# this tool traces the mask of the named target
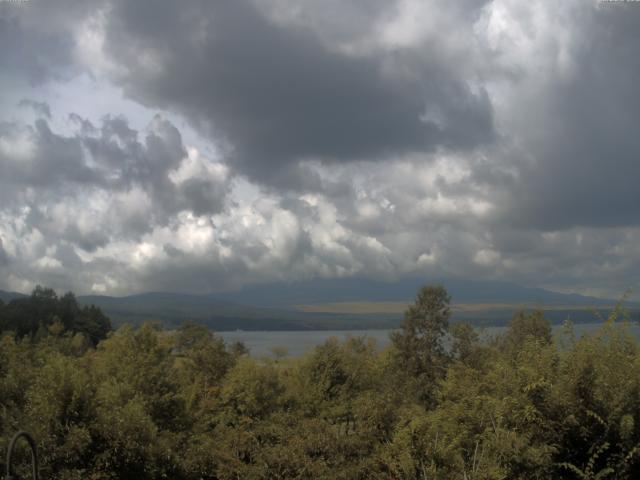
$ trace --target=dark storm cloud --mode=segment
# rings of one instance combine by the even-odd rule
[[[584,24],[575,41],[577,46],[571,59],[572,71],[568,78],[555,72],[547,72],[541,93],[519,113],[517,122],[521,127],[511,131],[521,138],[520,150],[514,158],[505,158],[501,165],[518,164],[518,156],[526,156],[534,160],[519,167],[520,182],[493,181],[494,186],[510,191],[510,199],[502,207],[508,222],[522,227],[549,230],[559,230],[577,226],[616,227],[639,224],[640,189],[637,182],[640,177],[640,137],[637,132],[640,121],[640,95],[638,89],[640,74],[640,9],[622,5],[598,8],[580,18]],[[478,168],[478,180],[487,179],[487,173]]]
[[[39,85],[52,78],[69,78],[71,71],[75,69],[73,52],[75,45],[73,29],[91,10],[98,2],[78,0],[58,0],[56,1],[0,2],[0,63],[2,73],[16,75],[32,84]]]
[[[57,70],[57,65],[70,63],[70,59],[67,39],[57,36],[42,38],[33,38],[30,33],[21,29],[16,18],[7,14],[7,2],[2,2],[0,6],[0,45],[4,46],[0,51],[0,64],[8,70],[26,77],[30,82],[40,83]],[[46,50],[41,47],[48,46]],[[6,47],[11,44],[11,48]]]
[[[224,198],[225,191],[213,185],[210,180],[198,178],[192,178],[183,182],[181,189],[181,193],[189,209],[196,215],[204,215],[219,212],[221,208]]]
[[[172,109],[182,112],[203,129],[229,141],[236,167],[260,181],[284,183],[293,180],[286,170],[301,159],[316,158],[329,162],[379,158],[403,152],[433,150],[439,147],[470,148],[492,140],[492,110],[487,95],[482,91],[472,92],[465,80],[456,76],[443,59],[429,53],[429,46],[419,53],[392,52],[381,55],[347,55],[330,50],[310,29],[272,24],[257,8],[247,1],[219,2],[138,2],[116,2],[106,24],[107,50],[115,61],[128,68],[119,81],[130,96],[151,106]]]

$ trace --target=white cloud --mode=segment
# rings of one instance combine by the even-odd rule
[[[500,259],[500,254],[494,250],[488,249],[484,249],[477,251],[473,258],[474,262],[479,265],[484,266],[494,266]]]
[[[637,188],[624,183],[638,177],[634,134],[621,127],[637,124],[637,92],[629,85],[635,77],[638,40],[616,12],[597,10],[593,1],[507,0],[460,2],[402,0],[397,2],[253,2],[258,8],[222,11],[230,20],[252,16],[266,64],[278,60],[291,37],[299,41],[289,53],[301,62],[316,55],[303,69],[286,58],[270,70],[237,57],[255,51],[250,43],[241,51],[235,25],[218,25],[194,7],[177,16],[160,10],[175,31],[160,31],[153,19],[131,18],[149,30],[128,29],[120,17],[130,4],[113,0],[96,9],[77,10],[67,19],[64,11],[41,4],[22,20],[25,37],[51,49],[59,66],[10,58],[0,94],[0,223],[2,288],[25,290],[40,282],[81,292],[120,293],[152,289],[210,291],[261,281],[357,275],[385,278],[419,275],[483,276],[582,291],[616,293],[623,285],[640,281],[640,254],[637,223],[617,213],[637,204]],[[11,104],[18,97],[48,102],[53,118],[36,120]],[[407,133],[415,123],[451,134],[423,144],[421,135]],[[610,188],[611,203],[587,205],[595,186]],[[490,134],[468,139],[478,125],[489,124]],[[280,97],[260,96],[262,80]],[[37,74],[33,83],[19,81],[31,67]],[[376,126],[396,114],[404,124],[395,132],[396,121]],[[615,75],[617,88],[598,89]],[[321,64],[322,80],[306,70]],[[231,60],[218,42],[230,41]],[[597,155],[616,166],[601,168]],[[375,134],[358,135],[363,123]],[[563,205],[577,204],[561,218]],[[203,75],[210,81],[199,93]],[[269,41],[281,48],[269,53]],[[213,71],[199,67],[210,60]],[[211,120],[220,131],[205,127]]]

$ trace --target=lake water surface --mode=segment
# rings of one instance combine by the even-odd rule
[[[336,331],[245,331],[219,332],[226,342],[242,341],[250,350],[251,355],[257,357],[273,355],[273,349],[277,347],[285,347],[289,356],[301,356],[317,346],[325,342],[328,338],[333,337],[343,340],[349,337],[362,337],[374,339],[379,347],[383,348],[389,344],[389,333],[393,330],[340,330]],[[577,337],[597,330],[602,324],[591,323],[574,325],[574,331]],[[478,330],[482,337],[486,338],[503,333],[507,327],[486,327]],[[632,333],[640,339],[640,325],[634,324],[629,327]],[[560,324],[553,327],[554,333],[558,333],[563,328]]]

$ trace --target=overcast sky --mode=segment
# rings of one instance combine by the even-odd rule
[[[391,281],[407,276],[497,279],[560,290],[616,297],[630,287],[640,290],[640,3],[584,0],[255,0],[31,0],[0,3],[0,289],[28,291],[37,283],[79,293],[123,294],[145,291],[212,292],[252,283],[357,276]]]

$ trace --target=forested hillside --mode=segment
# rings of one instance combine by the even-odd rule
[[[94,346],[73,328],[54,328],[58,320],[23,336],[7,330],[0,341],[0,448],[5,449],[12,434],[21,427],[33,433],[40,447],[43,479],[435,479],[633,479],[640,470],[640,345],[628,332],[623,313],[616,309],[595,334],[577,339],[568,323],[562,336],[554,339],[542,312],[518,313],[504,335],[482,344],[471,327],[463,324],[450,325],[449,295],[442,287],[424,287],[405,315],[403,327],[392,335],[392,346],[382,352],[365,339],[330,340],[303,358],[252,358],[241,345],[228,345],[204,327],[188,323],[176,332],[166,332],[153,325],[120,328]]]
[[[36,340],[52,334],[60,334],[64,332],[73,335],[78,334],[94,345],[105,338],[112,328],[110,320],[99,308],[92,305],[79,306],[74,294],[70,292],[60,297],[56,294],[54,290],[37,286],[30,295],[11,298],[6,305],[0,298],[0,332],[10,332],[17,338],[27,337]]]

